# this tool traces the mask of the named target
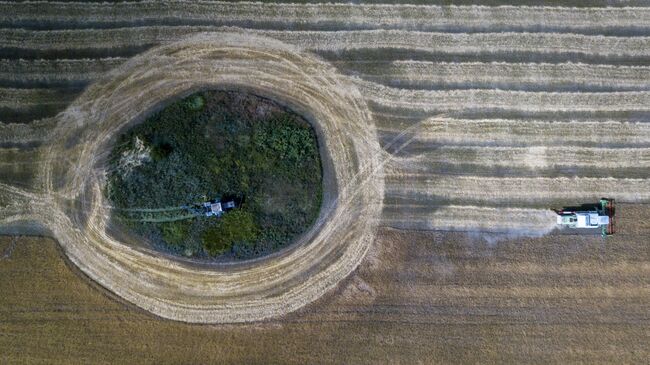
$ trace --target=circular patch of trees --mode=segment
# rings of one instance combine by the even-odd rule
[[[203,91],[170,104],[120,136],[109,158],[105,193],[113,205],[113,218],[118,225],[140,236],[159,249],[187,256],[204,258],[245,259],[266,255],[288,245],[311,226],[319,214],[322,197],[322,170],[316,135],[307,120],[267,99],[246,93],[227,91]],[[206,216],[205,202],[232,202],[236,206],[218,215]]]

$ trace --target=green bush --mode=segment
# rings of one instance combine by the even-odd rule
[[[189,229],[189,225],[188,221],[176,221],[172,222],[160,223],[160,229],[164,240],[168,243],[174,245],[179,245],[185,241],[188,237]]]
[[[190,110],[194,111],[198,111],[202,110],[205,104],[205,100],[203,96],[199,95],[195,95],[187,98],[184,103]]]
[[[279,155],[280,159],[289,160],[293,163],[295,163],[306,157],[312,157],[316,152],[315,136],[308,126],[297,126],[294,121],[290,119],[286,120],[276,120],[262,128],[256,129],[255,138],[255,143],[257,147],[266,151],[272,151]]]
[[[241,244],[249,244],[253,242],[257,239],[259,233],[259,229],[255,223],[253,215],[251,213],[241,209],[236,209],[226,213],[218,220],[216,224],[207,229],[203,235],[202,239],[204,247],[209,254],[213,256],[223,253],[236,243]]]

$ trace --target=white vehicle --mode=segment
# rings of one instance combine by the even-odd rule
[[[556,211],[557,215],[557,224],[561,226],[566,226],[571,228],[595,229],[600,228],[603,236],[614,234],[614,199],[601,199],[600,204],[600,209],[585,211],[562,210]]]
[[[222,203],[218,200],[215,201],[209,201],[203,203],[204,212],[205,216],[209,217],[213,216],[220,217],[224,212],[235,208],[235,201],[230,201]]]

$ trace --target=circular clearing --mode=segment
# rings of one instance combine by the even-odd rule
[[[205,33],[153,49],[132,59],[93,85],[62,114],[55,132],[57,142],[49,148],[49,156],[61,156],[56,163],[44,163],[42,181],[44,191],[52,202],[47,212],[36,213],[57,238],[70,260],[91,278],[126,300],[159,316],[187,322],[216,323],[256,321],[287,314],[319,298],[356,268],[372,243],[382,206],[383,192],[382,156],[373,122],[364,100],[351,81],[341,75],[330,65],[314,56],[272,39],[242,34],[220,33]],[[323,207],[315,224],[298,243],[269,257],[233,264],[204,265],[163,256],[153,251],[124,244],[107,233],[110,209],[102,194],[105,177],[105,160],[118,133],[168,102],[204,89],[218,89],[247,91],[280,102],[308,119],[318,134],[323,167]]]

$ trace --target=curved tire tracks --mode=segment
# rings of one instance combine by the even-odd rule
[[[379,158],[381,154],[373,122],[364,100],[353,84],[326,63],[289,45],[264,37],[227,33],[203,33],[178,42],[156,48],[130,60],[93,85],[60,116],[53,144],[46,153],[50,156],[63,156],[56,164],[43,163],[42,189],[45,196],[51,196],[51,208],[43,213],[35,212],[54,234],[68,256],[85,274],[122,298],[161,317],[195,323],[222,323],[255,321],[283,315],[316,300],[356,268],[371,245],[382,208],[383,180]],[[102,193],[103,161],[117,133],[172,99],[206,88],[246,90],[285,104],[311,121],[318,133],[324,167],[324,199],[322,211],[315,225],[297,244],[273,256],[249,262],[214,265],[200,265],[165,257],[153,251],[124,244],[109,235],[106,230],[110,214]]]

